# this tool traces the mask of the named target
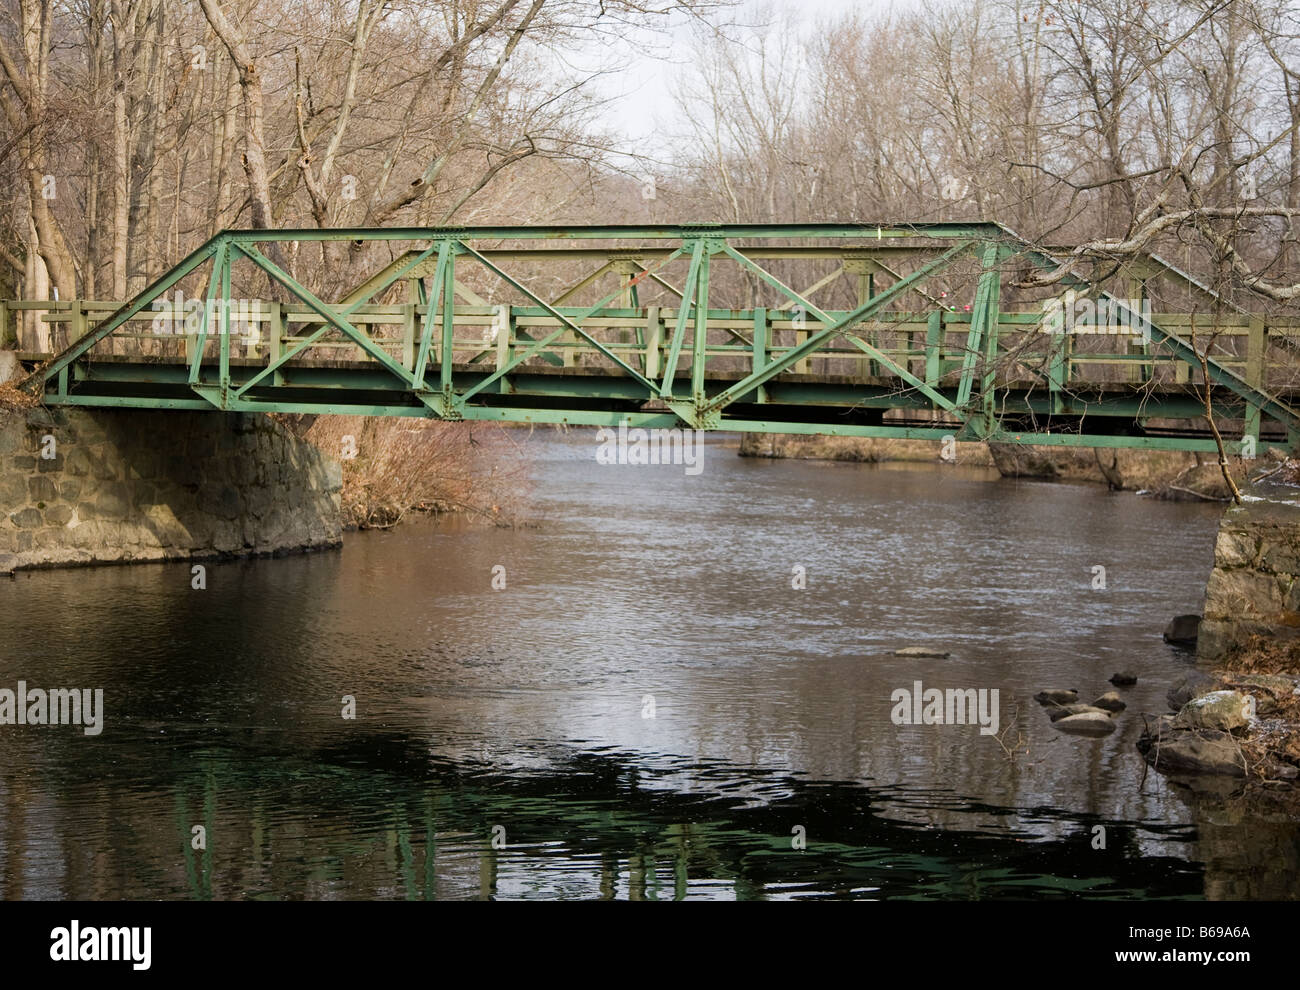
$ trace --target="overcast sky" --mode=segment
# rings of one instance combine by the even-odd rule
[[[627,136],[628,144],[646,147],[650,141],[680,128],[673,121],[673,108],[670,96],[673,77],[682,73],[693,30],[690,20],[683,17],[677,19],[669,37],[648,32],[643,36],[625,38],[620,45],[602,51],[586,53],[576,61],[576,68],[589,68],[608,57],[627,67],[624,71],[597,79],[595,90],[608,102],[601,115],[602,124]],[[816,21],[854,10],[877,12],[913,7],[919,0],[743,0],[726,18],[736,24],[758,24],[789,11],[811,27]]]

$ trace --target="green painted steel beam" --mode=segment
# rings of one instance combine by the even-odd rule
[[[218,242],[213,259],[213,271],[209,277],[203,312],[200,316],[200,326],[195,340],[193,353],[187,379],[193,384],[198,382],[209,330],[211,315],[218,297],[218,288],[221,283],[217,275],[224,268],[229,269],[224,263],[228,260],[229,244],[223,240]]]
[[[90,394],[83,395],[74,393],[65,395],[46,395],[44,403],[48,405],[87,407],[214,411],[212,403],[202,398],[174,398],[119,396]]]
[[[926,222],[905,224],[891,223],[731,224],[710,223],[669,225],[471,226],[430,227],[235,229],[224,231],[223,235],[242,245],[278,241],[409,241],[451,236],[461,240],[672,240],[705,236],[732,239],[816,238],[877,240],[903,238],[946,239],[978,239],[1005,234],[1006,228],[990,223],[957,223]]]
[[[450,240],[443,240],[438,246],[437,266],[433,278],[434,290],[432,296],[427,298],[425,319],[422,327],[413,374],[413,380],[416,388],[422,391],[425,387],[425,378],[429,355],[433,344],[433,331],[435,323],[435,316],[440,307],[450,305],[444,294],[446,278],[454,248]],[[443,360],[448,360],[449,352],[443,355]]]
[[[691,309],[697,302],[697,287],[703,262],[705,247],[703,238],[696,238],[690,245],[690,263],[682,298],[682,304],[679,309],[659,391],[660,397],[666,400],[673,399],[672,384],[675,378]]]

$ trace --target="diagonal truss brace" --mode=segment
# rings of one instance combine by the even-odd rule
[[[604,299],[575,322],[562,314],[552,305],[495,265],[480,253],[462,242],[458,242],[458,246],[467,255],[473,257],[488,270],[536,303],[561,324],[552,334],[531,344],[500,369],[457,397],[457,404],[462,404],[474,395],[499,380],[541,348],[551,343],[567,329],[582,337],[646,389],[648,394],[653,394],[655,386],[651,381],[596,339],[581,326],[581,322],[601,311],[622,292],[621,288]],[[679,251],[668,256],[664,263],[678,256]]]
[[[45,367],[34,372],[21,382],[23,390],[34,392],[45,387],[45,383],[56,377],[89,351],[94,346],[140,312],[153,301],[215,254],[225,239],[221,234],[214,237],[190,254],[173,269],[140,292],[137,296],[97,325],[95,329],[66,349]]]
[[[394,359],[368,336],[345,318],[363,303],[359,300],[342,311],[337,312],[259,252],[253,245],[235,242],[232,246],[282,285],[327,322],[296,346],[286,351],[275,361],[270,363],[232,394],[238,400],[250,389],[314,343],[318,338],[331,328],[337,329],[356,343],[372,358],[406,384],[415,388],[414,374]],[[426,258],[437,248],[433,245],[423,253],[420,260]]]
[[[800,359],[816,351],[832,338],[842,334],[862,352],[874,358],[947,411],[956,411],[956,407],[947,398],[892,360],[888,355],[854,335],[845,333],[846,328],[869,318],[895,298],[911,290],[915,285],[951,264],[956,258],[970,250],[970,243],[964,242],[953,247],[925,264],[911,274],[895,283],[837,321],[729,245],[724,247],[724,252],[773,287],[790,297],[823,325],[823,329],[812,335],[804,342],[709,400],[708,409],[719,410],[794,365]]]
[[[1250,405],[1255,406],[1284,426],[1292,437],[1300,436],[1300,414],[1290,408],[1262,389],[1252,385],[1243,377],[1206,354],[1207,367],[1214,383],[1223,386]],[[1193,365],[1200,365],[1200,353],[1189,343],[1177,335],[1162,328],[1140,313],[1130,308],[1126,302],[1105,291],[1100,291],[1098,297],[1105,300],[1113,307],[1112,311],[1124,315],[1129,326],[1148,339],[1169,348],[1174,357]],[[1055,271],[1059,266],[1050,256],[1022,242],[1017,242],[1008,246],[1012,254],[1021,254],[1037,267],[1047,271]],[[1061,280],[1066,284],[1081,287],[1091,287],[1091,283],[1078,276],[1071,275]]]

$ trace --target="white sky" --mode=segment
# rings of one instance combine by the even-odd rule
[[[603,125],[626,136],[628,146],[653,147],[654,143],[680,129],[675,123],[671,86],[673,77],[683,70],[692,35],[692,23],[683,17],[678,19],[669,37],[647,33],[646,37],[628,37],[620,45],[587,55],[576,62],[581,68],[589,68],[599,63],[602,57],[615,60],[627,66],[625,71],[596,80],[593,90],[609,101],[600,117]],[[725,17],[734,24],[757,24],[788,12],[796,15],[799,22],[812,25],[819,20],[854,11],[883,11],[913,7],[919,0],[744,0]]]

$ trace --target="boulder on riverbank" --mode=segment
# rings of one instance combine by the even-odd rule
[[[1239,743],[1231,734],[1214,729],[1178,727],[1173,718],[1162,716],[1148,723],[1137,743],[1138,750],[1153,769],[1165,774],[1207,774],[1243,777],[1247,774],[1247,762]]]
[[[1255,709],[1255,703],[1251,697],[1235,691],[1222,690],[1211,692],[1191,700],[1180,710],[1173,723],[1175,728],[1214,729],[1230,733],[1238,733],[1249,725]]]
[[[1218,678],[1200,670],[1191,670],[1181,676],[1166,693],[1166,700],[1170,710],[1177,713],[1193,698],[1217,689],[1221,683]]]
[[[1229,667],[1208,672],[1196,670],[1186,672],[1168,692],[1167,700],[1174,715],[1164,715],[1149,723],[1137,747],[1151,767],[1163,773],[1185,775],[1250,777],[1250,786],[1277,787],[1300,777],[1300,674],[1274,670],[1296,662],[1289,652],[1277,650],[1276,644],[1256,641],[1254,649],[1237,649],[1228,659]],[[1264,668],[1267,672],[1239,668]]]
[[[1267,717],[1279,714],[1300,704],[1300,676],[1285,674],[1270,674],[1221,672],[1223,687],[1248,693],[1254,698],[1258,715]]]

